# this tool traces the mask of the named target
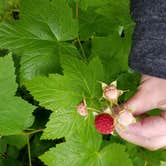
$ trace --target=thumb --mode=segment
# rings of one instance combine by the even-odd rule
[[[139,115],[144,113],[152,109],[156,108],[160,108],[164,110],[166,110],[166,94],[165,90],[166,86],[166,79],[163,79],[155,77],[144,75],[143,74],[141,81],[141,82],[134,96],[133,96],[125,103],[121,106],[134,111],[133,115]]]
[[[132,110],[134,115],[139,115],[144,113],[156,107],[153,105],[151,95],[149,97],[149,94],[146,94],[145,91],[141,90],[143,89],[138,89],[138,90],[127,102],[122,104],[122,107],[128,109]]]
[[[126,102],[118,106],[113,108],[113,113],[117,114],[123,109],[128,109],[133,111],[133,115],[139,115],[144,113],[150,110],[155,108],[155,106],[152,101],[152,96],[147,93],[145,93],[147,92],[141,89],[143,88],[139,87],[136,93]]]

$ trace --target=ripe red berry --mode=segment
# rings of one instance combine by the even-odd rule
[[[106,113],[102,113],[100,114],[95,117],[95,121],[94,124],[95,122],[95,127],[99,133],[104,134],[109,134],[113,132],[114,128],[114,119],[110,114]]]
[[[89,115],[88,114],[85,102],[80,102],[77,107],[77,111],[80,115],[85,117],[85,116]]]

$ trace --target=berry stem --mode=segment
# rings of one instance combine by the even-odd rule
[[[94,111],[98,113],[101,113],[101,111],[94,108],[88,107],[86,108],[89,110],[90,110]]]
[[[112,110],[113,104],[111,101],[109,104],[110,109]]]

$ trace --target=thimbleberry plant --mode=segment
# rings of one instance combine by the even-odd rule
[[[119,125],[124,130],[130,123],[135,123],[135,119],[132,113],[133,110],[122,109],[119,113],[115,113],[114,108],[123,103],[131,97],[136,90],[140,80],[140,75],[132,71],[128,66],[128,57],[131,46],[131,39],[135,23],[132,20],[130,14],[130,4],[129,0],[25,0],[0,0],[0,108],[0,165],[5,166],[20,166],[24,165],[35,166],[135,166],[164,166],[166,159],[164,150],[151,152],[122,140],[115,131],[115,125]]]

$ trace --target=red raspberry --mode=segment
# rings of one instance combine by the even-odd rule
[[[100,114],[95,117],[95,121],[94,124],[95,122],[95,127],[99,133],[104,134],[109,134],[113,132],[114,128],[114,119],[110,114],[106,113],[102,113]]]

